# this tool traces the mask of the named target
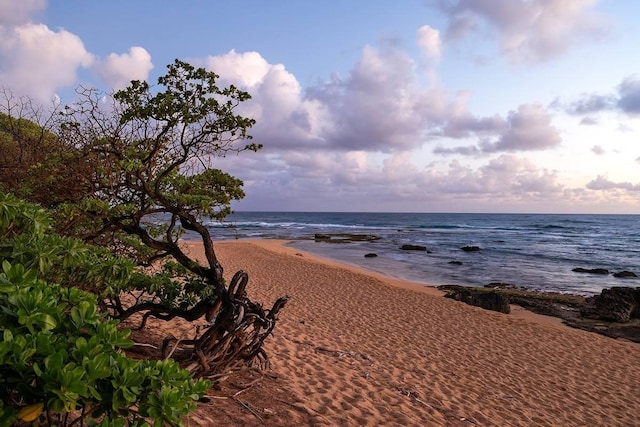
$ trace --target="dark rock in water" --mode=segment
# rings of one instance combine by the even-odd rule
[[[609,270],[602,268],[587,269],[583,268],[575,268],[571,270],[574,272],[581,273],[596,274],[603,275],[607,275],[609,274]]]
[[[334,243],[349,243],[357,241],[375,241],[381,238],[379,236],[364,234],[340,233],[327,234],[323,233],[316,233],[314,236],[314,240],[317,242]]]
[[[420,251],[427,251],[427,247],[426,246],[407,244],[405,244],[400,247],[401,250]]]
[[[627,323],[633,318],[640,318],[640,287],[613,287],[611,288],[602,290],[601,294],[588,298],[585,305],[580,311],[581,316],[587,318],[622,323]]]
[[[480,247],[478,246],[465,246],[460,249],[466,252],[475,252],[480,251]]]
[[[483,288],[502,289],[516,289],[516,286],[512,284],[499,282],[493,282],[483,286],[485,287]]]
[[[377,257],[377,254],[375,253],[368,253],[363,256],[366,258],[373,258]]]
[[[622,272],[617,272],[613,274],[614,277],[619,278],[634,278],[638,277],[636,273],[629,271],[620,271]]]
[[[455,265],[463,265],[463,262],[462,261],[452,260],[453,261],[449,261],[448,264]]]
[[[446,297],[485,309],[499,312],[509,314],[510,312],[509,298],[505,295],[492,291],[485,292],[481,291],[475,291],[463,288],[452,292],[446,295]]]

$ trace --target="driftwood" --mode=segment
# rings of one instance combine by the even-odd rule
[[[192,340],[179,340],[172,336],[165,338],[162,348],[163,357],[173,357],[195,377],[204,377],[214,380],[237,367],[244,364],[250,366],[257,362],[258,366],[265,369],[269,367],[269,359],[262,347],[265,340],[272,332],[277,320],[277,315],[287,302],[287,296],[277,299],[270,310],[265,310],[260,304],[250,301],[246,294],[248,274],[242,270],[236,273],[230,283],[225,295],[217,299],[206,313],[207,326],[202,334],[198,331]],[[178,348],[182,350],[179,356],[173,356]]]

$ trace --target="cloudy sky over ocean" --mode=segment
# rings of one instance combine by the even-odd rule
[[[235,206],[236,210],[483,212],[640,213],[640,2],[605,0],[344,0],[300,1],[296,0],[172,1],[0,0],[0,86],[45,103],[57,96],[70,103],[79,83],[107,91],[124,87],[131,79],[155,80],[176,57],[215,71],[223,84],[236,84],[253,95],[240,112],[258,120],[252,132],[255,141],[264,144],[264,150],[221,159],[217,166],[244,180],[247,198]]]

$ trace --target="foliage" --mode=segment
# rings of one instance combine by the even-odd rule
[[[52,196],[45,205],[55,207],[55,227],[59,233],[107,249],[113,254],[131,261],[129,265],[98,251],[80,254],[85,248],[65,239],[65,250],[56,250],[64,244],[55,237],[42,238],[37,244],[18,239],[11,248],[0,246],[0,254],[38,270],[52,280],[66,284],[80,285],[100,295],[99,305],[115,318],[124,319],[143,312],[141,328],[150,316],[165,320],[180,317],[190,321],[204,317],[210,322],[207,330],[188,342],[194,347],[190,358],[201,362],[200,375],[226,369],[239,358],[248,364],[256,357],[263,361],[268,360],[261,346],[274,327],[277,313],[285,304],[286,298],[278,299],[269,312],[248,299],[245,289],[247,280],[245,272],[227,287],[205,218],[221,220],[231,212],[230,203],[244,197],[243,182],[213,166],[220,157],[244,151],[257,151],[261,146],[252,142],[248,131],[256,122],[235,113],[236,108],[251,96],[232,85],[225,88],[218,87],[216,73],[176,60],[154,86],[135,80],[124,90],[105,95],[94,89],[78,88],[78,101],[63,108],[57,106],[48,124],[45,141],[54,134],[49,160],[28,165],[38,179],[27,181],[17,192],[35,200],[50,188]],[[185,232],[201,239],[206,259],[200,262],[189,255],[180,241]],[[66,177],[70,170],[74,197],[47,184]],[[167,261],[160,272],[148,275],[132,268],[157,266],[160,260]],[[104,271],[78,263],[74,256],[97,263]],[[18,146],[33,146],[29,139],[13,139]],[[44,167],[50,171],[50,176],[37,175]]]
[[[155,425],[179,425],[182,417],[195,407],[194,401],[204,395],[208,385],[206,381],[195,381],[172,360],[160,361],[137,361],[127,358],[120,349],[132,346],[127,331],[118,331],[116,320],[105,320],[98,310],[96,296],[68,286],[64,287],[41,279],[51,275],[52,267],[49,263],[32,262],[26,252],[16,251],[31,268],[26,268],[23,264],[7,261],[13,257],[3,255],[2,270],[0,274],[0,329],[3,339],[0,343],[0,426],[10,425],[18,419],[25,421],[42,420],[59,425],[70,425],[79,419],[103,425],[143,425],[151,419]],[[46,240],[48,218],[41,208],[20,201],[10,196],[0,194],[0,234],[4,237],[3,249],[11,248],[14,243],[27,238],[43,252],[57,252],[59,244],[66,239]],[[77,272],[92,265],[83,257],[95,249],[71,241],[78,250],[75,256],[67,259],[68,269]]]
[[[14,193],[23,198],[51,207],[61,203],[78,201],[91,190],[83,177],[89,165],[86,160],[64,144],[53,131],[59,105],[54,104],[52,111],[47,112],[27,98],[15,97],[8,89],[0,90],[0,155],[0,188]]]

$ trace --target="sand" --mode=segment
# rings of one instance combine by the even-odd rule
[[[248,291],[251,298],[268,306],[279,296],[288,295],[290,300],[281,314],[274,334],[265,345],[271,360],[271,369],[266,377],[253,372],[255,388],[245,376],[243,387],[212,389],[210,403],[198,409],[190,425],[270,425],[396,426],[640,426],[640,346],[563,326],[557,320],[519,310],[510,315],[486,311],[444,298],[433,288],[392,279],[329,261],[283,246],[280,240],[217,242],[216,250],[229,279],[238,269],[247,270],[250,278]],[[236,415],[215,416],[225,404],[235,406]],[[202,252],[198,244],[188,244],[191,255]],[[237,398],[230,395],[239,389]]]

